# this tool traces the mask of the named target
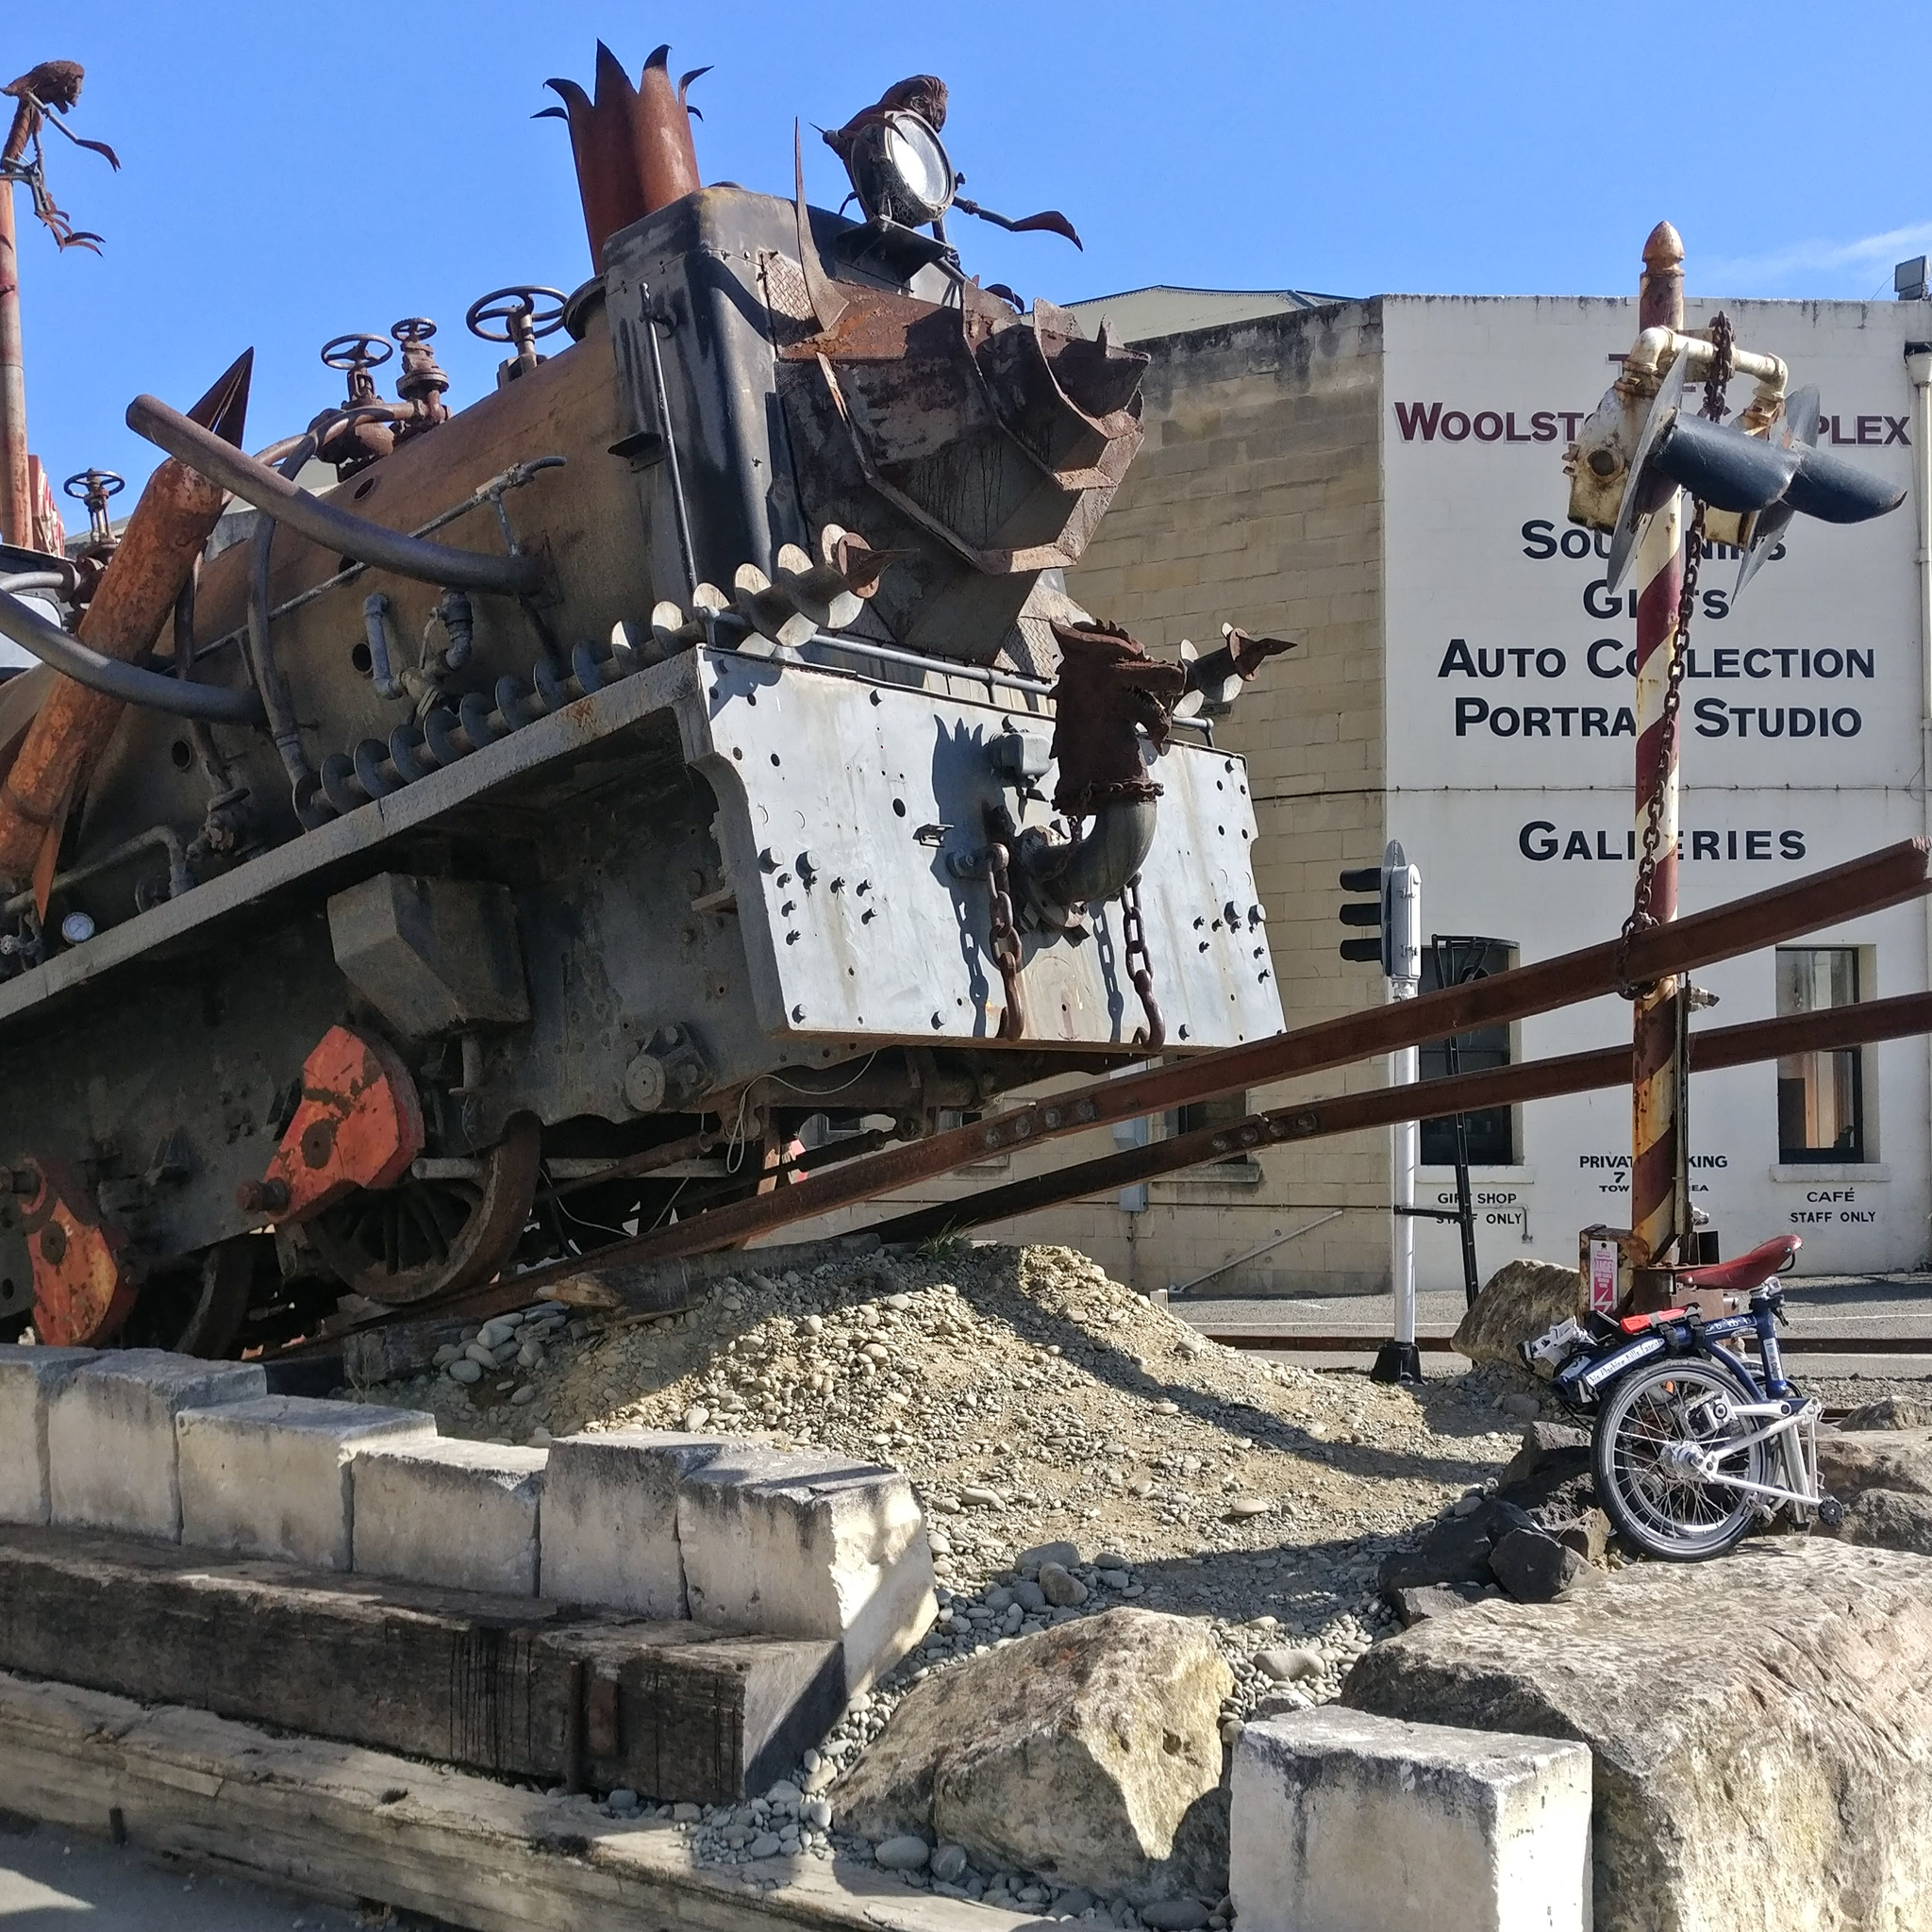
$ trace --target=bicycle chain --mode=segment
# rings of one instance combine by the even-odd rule
[[[1631,910],[1621,930],[1621,945],[1625,948],[1633,938],[1661,924],[1653,910],[1665,784],[1675,741],[1682,684],[1688,662],[1688,641],[1697,595],[1707,506],[1695,498],[1686,547],[1663,704]],[[1725,416],[1724,391],[1733,374],[1734,331],[1727,316],[1721,310],[1711,320],[1709,333],[1714,354],[1704,387],[1703,416],[1715,423]],[[1620,971],[1622,995],[1633,1000],[1645,990],[1631,985]]]
[[[1140,874],[1136,874],[1121,891],[1123,935],[1125,970],[1142,1006],[1146,1020],[1145,1029],[1137,1029],[1135,1043],[1150,1053],[1158,1052],[1165,1042],[1165,1023],[1155,995],[1151,959],[1146,944],[1139,894]]]

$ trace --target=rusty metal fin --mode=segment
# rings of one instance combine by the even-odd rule
[[[186,412],[190,420],[219,436],[236,448],[242,447],[251,384],[254,351],[251,346],[237,358],[200,400]]]
[[[627,101],[636,92],[623,64],[603,41],[598,40],[594,61],[594,102],[599,108],[614,101]],[[663,51],[668,55],[668,46]]]
[[[803,175],[801,125],[794,121],[795,211],[800,265],[808,305],[821,334],[827,333],[837,325],[847,306],[847,300],[836,291],[819,256],[812,235]]]

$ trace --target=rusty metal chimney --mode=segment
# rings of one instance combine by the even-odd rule
[[[537,118],[562,118],[569,125],[592,263],[601,269],[603,246],[610,235],[701,187],[685,91],[708,67],[689,71],[674,85],[668,72],[669,44],[658,46],[648,58],[636,87],[608,45],[599,41],[596,53],[594,99],[574,81],[553,77],[545,83],[566,105],[542,109]]]

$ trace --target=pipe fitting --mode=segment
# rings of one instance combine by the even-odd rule
[[[363,604],[366,641],[370,655],[372,682],[376,694],[390,701],[405,696],[404,687],[394,674],[390,641],[390,600],[384,593],[375,592],[366,597]]]
[[[1141,868],[1153,845],[1158,819],[1158,800],[1135,797],[1101,805],[1087,834],[1071,843],[1051,845],[1024,836],[1018,846],[1019,870],[1028,896],[1055,925],[1064,924],[1067,912],[1077,904],[1100,905],[1117,898]]]

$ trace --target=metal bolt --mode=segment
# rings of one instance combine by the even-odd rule
[[[327,1165],[334,1153],[336,1135],[335,1123],[325,1119],[312,1122],[303,1132],[300,1141],[300,1148],[305,1164],[311,1169],[320,1169]]]
[[[287,1183],[278,1178],[244,1181],[237,1189],[235,1198],[239,1208],[246,1214],[272,1214],[285,1211],[291,1204],[291,1196]]]
[[[68,1237],[65,1227],[58,1222],[52,1222],[39,1235],[39,1244],[42,1256],[52,1266],[58,1267],[65,1258],[68,1246]]]

